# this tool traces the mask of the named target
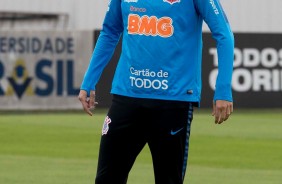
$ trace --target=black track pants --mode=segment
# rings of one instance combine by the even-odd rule
[[[164,101],[160,100],[140,99],[126,97],[114,95],[113,101],[106,118],[103,127],[100,148],[98,166],[95,184],[126,184],[128,175],[133,165],[136,158],[145,145],[148,144],[152,155],[155,179],[155,184],[182,184],[186,170],[188,154],[190,130],[191,122],[193,118],[193,104],[188,102]]]

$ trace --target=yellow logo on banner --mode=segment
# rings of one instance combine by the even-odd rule
[[[24,93],[31,96],[32,95],[34,95],[34,93],[31,85],[32,77],[30,77],[24,61],[23,59],[18,59],[14,65],[12,73],[10,77],[8,77],[9,85],[5,94],[7,96],[11,96],[15,94],[15,92],[20,99],[22,97]]]

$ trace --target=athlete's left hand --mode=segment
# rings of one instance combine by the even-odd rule
[[[91,116],[93,115],[93,112],[90,111],[93,111],[95,107],[95,106],[99,103],[95,101],[95,91],[93,90],[90,91],[90,95],[91,96],[87,97],[87,92],[84,90],[80,90],[78,97],[79,101],[80,101],[85,112]]]
[[[222,100],[218,100],[214,102],[213,103],[213,110],[212,114],[215,118],[215,123],[217,124],[221,124],[222,122],[227,120],[233,111],[233,103],[228,101]]]

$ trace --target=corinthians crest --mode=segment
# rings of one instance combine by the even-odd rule
[[[163,0],[163,2],[166,2],[172,5],[172,4],[177,3],[178,3],[182,0]]]

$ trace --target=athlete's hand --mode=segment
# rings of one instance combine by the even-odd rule
[[[90,93],[90,97],[87,97],[87,92],[84,90],[80,90],[78,97],[78,98],[80,101],[82,105],[85,112],[91,116],[94,114],[90,111],[94,110],[95,106],[99,103],[95,101],[95,91],[91,90]]]
[[[221,124],[222,122],[227,120],[233,111],[233,103],[228,101],[222,100],[218,100],[214,102],[213,103],[213,110],[212,114],[215,118],[215,123],[217,124]]]

